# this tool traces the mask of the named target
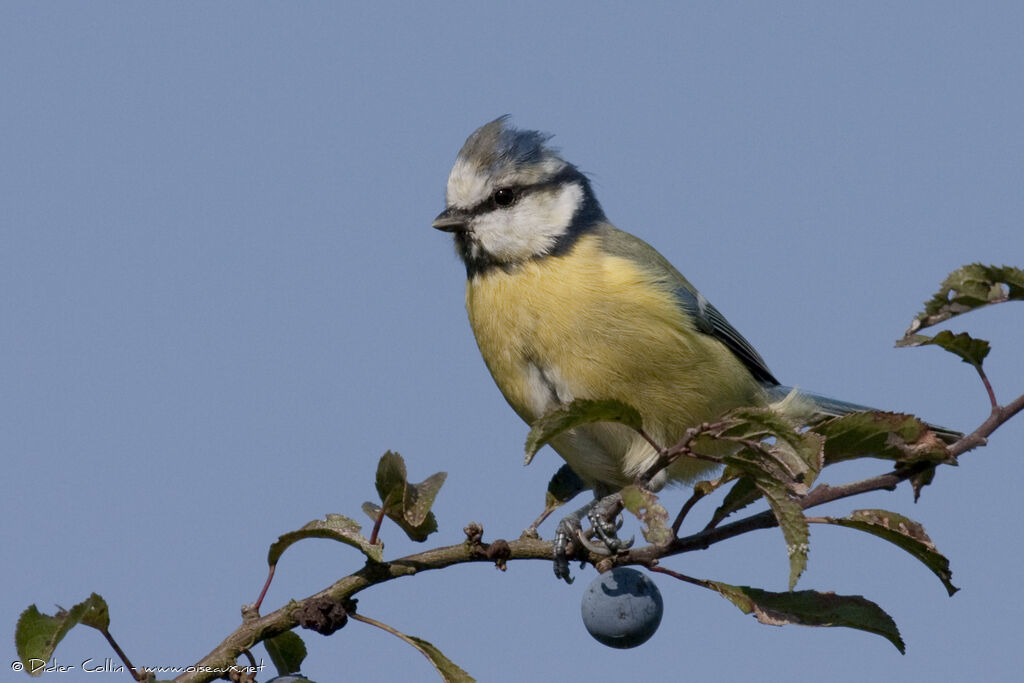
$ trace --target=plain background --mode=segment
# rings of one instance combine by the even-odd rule
[[[5,491],[0,498],[0,613],[10,662],[16,616],[32,602],[48,613],[98,592],[110,603],[114,632],[135,663],[175,667],[194,663],[239,624],[239,606],[255,599],[266,574],[266,548],[279,535],[332,511],[364,519],[379,455],[389,448],[403,453],[415,482],[438,470],[450,473],[435,507],[442,530],[422,547],[385,527],[388,557],[460,541],[467,522],[483,523],[486,538],[516,537],[540,509],[546,483],[561,461],[548,449],[524,470],[521,449],[527,429],[501,399],[478,355],[463,309],[463,271],[447,236],[431,229],[454,155],[475,127],[508,112],[519,126],[550,131],[567,158],[589,173],[610,219],[654,244],[757,346],[779,379],[813,390],[970,430],[988,414],[986,395],[971,368],[938,349],[896,350],[892,344],[948,272],[967,262],[1024,265],[1024,16],[1021,4],[928,2],[898,3],[366,3],[4,3],[0,8],[0,436]],[[823,511],[839,515],[861,506],[896,509],[922,522],[951,563],[961,592],[951,599],[927,569],[895,547],[850,529],[813,528],[809,569],[799,587],[866,595],[893,614],[908,645],[906,657],[878,636],[849,630],[763,627],[708,591],[656,576],[668,607],[661,629],[645,647],[625,652],[599,646],[582,628],[578,603],[595,570],[578,571],[573,587],[555,581],[547,562],[515,562],[505,574],[481,563],[405,579],[359,594],[361,612],[431,641],[480,681],[651,680],[1010,681],[1020,676],[1022,424],[1020,417],[955,469],[944,469],[916,506],[908,488],[836,503]],[[383,631],[352,623],[330,639],[303,631],[311,653],[303,669],[317,681],[432,680],[422,656]],[[783,590],[788,572],[781,535],[770,529],[665,564],[690,575]],[[291,548],[282,560],[263,611],[312,593],[362,565],[359,553],[314,539]],[[995,345],[986,367],[1003,402],[1024,391],[1021,304],[1008,304],[953,321]],[[56,650],[61,665],[113,656],[98,633],[79,627]],[[885,464],[862,461],[828,474],[833,484],[881,472]],[[49,674],[55,682],[126,680],[126,674],[82,674]],[[677,509],[686,492],[664,496]]]

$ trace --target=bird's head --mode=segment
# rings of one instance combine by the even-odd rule
[[[495,267],[511,268],[528,260],[558,253],[567,249],[580,234],[604,217],[586,177],[573,165],[565,161],[547,142],[551,136],[535,131],[518,130],[508,125],[505,115],[478,128],[464,143],[448,179],[445,210],[432,222],[434,228],[454,234],[457,251],[465,262],[470,275]]]

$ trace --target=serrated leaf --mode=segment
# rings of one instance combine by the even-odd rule
[[[750,477],[740,477],[726,494],[721,504],[714,512],[708,526],[713,527],[730,515],[751,504],[761,497],[761,493]]]
[[[860,596],[844,596],[829,592],[805,591],[776,593],[745,586],[738,586],[712,581],[701,583],[720,593],[747,614],[752,614],[762,623],[772,625],[796,624],[808,626],[848,627],[880,635],[889,640],[901,653],[905,653],[905,645],[892,618],[875,603]]]
[[[950,457],[946,446],[927,425],[913,415],[875,411],[866,411],[845,415],[827,420],[815,426],[810,430],[825,437],[824,455],[827,464],[863,457],[887,459],[906,464],[922,461],[954,464]]]
[[[299,529],[279,536],[278,540],[271,545],[268,552],[268,565],[274,567],[286,549],[296,542],[308,538],[325,538],[341,542],[356,548],[362,552],[370,559],[377,562],[382,562],[383,544],[370,544],[368,539],[360,534],[361,526],[353,520],[340,514],[328,514],[324,519],[311,521]]]
[[[426,640],[413,636],[407,636],[406,640],[426,656],[441,676],[444,681],[451,683],[474,683],[475,679],[448,658],[435,646]]]
[[[579,426],[596,422],[616,422],[638,430],[642,428],[642,420],[638,411],[631,406],[616,400],[598,400],[578,399],[573,401],[567,406],[556,408],[537,419],[532,425],[525,444],[525,464],[529,464],[539,449],[564,432]]]
[[[385,509],[385,515],[399,526],[412,541],[423,542],[438,529],[435,515],[428,511],[421,524],[415,525],[410,523],[400,509],[396,508]],[[363,511],[372,519],[376,520],[380,512],[380,506],[370,502],[364,502],[362,506]]]
[[[640,519],[643,524],[642,533],[645,539],[650,543],[657,545],[665,545],[673,541],[673,533],[668,524],[669,513],[658,501],[658,497],[650,491],[631,484],[620,491],[624,507]]]
[[[545,497],[545,511],[551,511],[563,505],[587,488],[585,484],[576,473],[568,464],[563,464],[552,477],[548,485]]]
[[[447,475],[443,472],[435,473],[419,484],[410,484],[407,480],[407,471],[404,459],[397,453],[388,450],[379,460],[376,478],[376,487],[387,516],[394,521],[415,541],[424,541],[429,534],[437,530],[436,517],[429,511]],[[379,512],[379,508],[370,503],[364,503],[363,510],[374,519]],[[376,512],[371,512],[367,506],[372,506]]]
[[[823,466],[823,439],[817,434],[807,431],[802,432],[780,415],[769,408],[745,408],[730,412],[725,419],[726,427],[711,436],[715,438],[758,443],[756,448],[745,447],[735,453],[724,458],[725,463],[745,473],[761,472],[782,483],[795,495],[801,495],[807,492]]]
[[[826,517],[821,519],[828,523],[864,531],[890,542],[905,550],[919,560],[940,579],[950,596],[960,590],[951,583],[952,574],[948,559],[939,552],[925,531],[922,525],[900,514],[878,509],[855,510],[851,515],[843,518]]]
[[[806,567],[809,535],[807,523],[797,498],[807,492],[823,466],[824,439],[818,434],[807,431],[801,432],[782,416],[769,408],[753,409],[744,408],[730,412],[722,422],[724,427],[708,436],[718,440],[729,440],[741,445],[740,449],[722,458],[731,471],[749,478],[753,485],[767,501],[782,531],[785,540],[790,569],[789,586],[791,591]],[[730,504],[740,504],[745,499],[752,500],[753,493],[747,487],[738,491]]]
[[[73,610],[84,605],[84,611],[82,612],[80,622],[85,625],[105,633],[109,629],[110,619],[108,606],[104,599],[96,593],[92,593],[88,599],[73,608]]]
[[[385,508],[400,505],[405,498],[407,481],[407,472],[404,460],[399,454],[389,450],[382,455],[379,461],[376,476],[376,489]]]
[[[757,479],[754,483],[767,500],[783,534],[786,544],[786,549],[790,567],[789,584],[790,592],[794,588],[800,576],[806,568],[809,545],[809,527],[801,506],[780,483],[764,479]]]
[[[429,660],[445,683],[474,683],[475,679],[449,659],[435,646],[426,640],[413,636],[407,635],[388,625],[366,616],[353,614],[354,619],[370,624],[395,635],[418,650]]]
[[[951,273],[942,283],[939,290],[925,305],[925,310],[915,317],[905,335],[910,336],[922,329],[942,322],[951,318],[987,305],[1006,302],[1012,300],[1024,300],[1024,270],[1008,266],[999,267],[975,263],[963,267]]]
[[[75,626],[81,622],[105,633],[109,626],[109,613],[107,605],[100,595],[93,593],[86,600],[77,604],[69,610],[59,609],[54,616],[41,613],[34,604],[22,612],[16,625],[15,640],[16,648],[20,661],[27,663],[32,660],[48,662],[56,647],[66,634]],[[42,671],[34,671],[26,665],[26,672],[35,676],[41,675]]]
[[[990,351],[990,344],[985,340],[972,338],[969,334],[965,333],[954,334],[950,331],[944,330],[932,337],[918,334],[908,335],[897,341],[896,347],[909,347],[929,345],[935,345],[960,357],[962,361],[977,368],[981,367],[984,359]]]
[[[435,473],[419,484],[412,484],[407,481],[407,472],[404,460],[398,453],[387,451],[379,460],[376,478],[376,487],[387,517],[395,521],[412,540],[422,542],[432,533],[437,530],[437,522],[430,509],[447,475],[443,472]],[[362,508],[375,522],[381,507],[367,501]]]
[[[448,474],[444,472],[438,472],[418,484],[408,484],[403,502],[404,515],[409,524],[415,527],[421,526],[424,522],[436,497]]]
[[[280,676],[296,673],[300,671],[301,665],[307,655],[307,649],[300,636],[293,631],[288,631],[264,640],[263,644]]]

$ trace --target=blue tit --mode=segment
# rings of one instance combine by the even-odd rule
[[[470,134],[458,155],[447,182],[446,208],[433,222],[433,228],[451,233],[467,272],[466,309],[481,354],[500,391],[517,414],[528,423],[576,399],[617,399],[638,409],[648,434],[664,446],[676,443],[690,427],[715,420],[732,408],[777,403],[787,411],[830,416],[865,408],[782,387],[755,349],[695,287],[652,246],[609,223],[586,176],[548,144],[549,135],[513,128],[503,116]],[[657,457],[651,445],[628,427],[612,423],[596,423],[576,428],[552,440],[552,446],[596,494],[611,493],[633,482]],[[656,489],[668,482],[692,482],[715,466],[695,458],[678,459],[650,484]]]

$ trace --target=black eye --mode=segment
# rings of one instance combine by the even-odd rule
[[[493,195],[493,200],[496,205],[501,206],[509,206],[515,201],[516,197],[515,193],[512,189],[506,188],[498,188]]]

